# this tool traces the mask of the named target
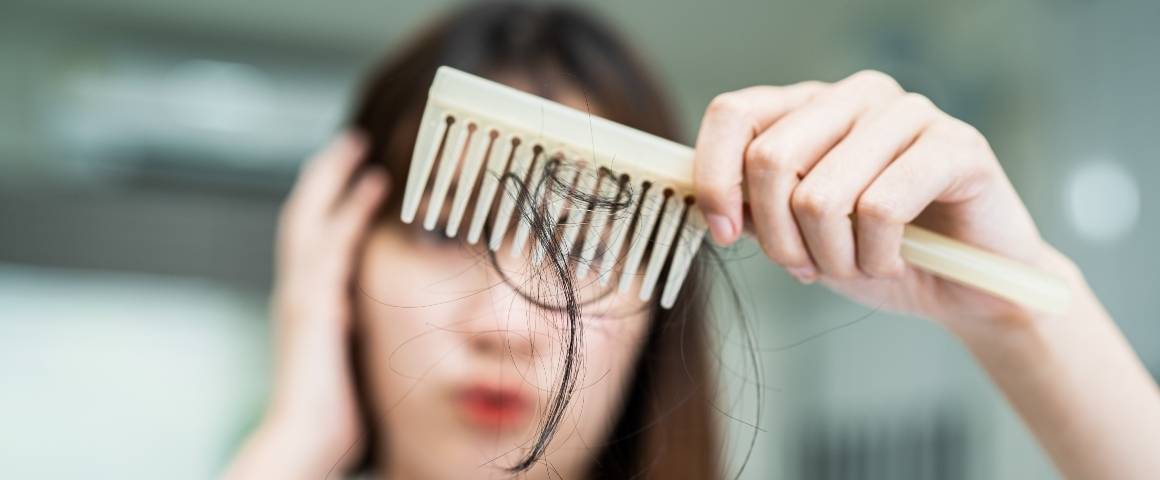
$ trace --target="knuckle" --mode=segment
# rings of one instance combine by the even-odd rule
[[[850,76],[848,80],[852,83],[882,90],[899,92],[903,90],[900,84],[891,76],[883,72],[876,70],[869,69],[862,70]]]
[[[836,215],[840,213],[840,205],[835,196],[818,188],[812,188],[803,184],[793,192],[791,198],[791,205],[793,209],[797,214],[809,217],[827,217]]]
[[[985,136],[974,126],[960,120],[956,120],[955,122],[958,127],[958,130],[960,137],[965,144],[972,147],[989,149],[989,143]]]
[[[975,127],[965,122],[944,114],[944,118],[932,124],[929,130],[929,137],[945,150],[946,155],[943,161],[949,163],[952,170],[959,176],[967,178],[983,178],[996,175],[1002,175],[1002,169],[986,137]]]
[[[945,120],[941,123],[940,128],[944,134],[948,139],[956,144],[971,148],[977,149],[981,148],[990,149],[989,143],[985,136],[976,128],[972,125],[968,123],[948,115]]]
[[[906,92],[898,101],[907,109],[917,111],[928,111],[937,110],[937,106],[926,96],[915,92]]]
[[[725,116],[738,115],[746,110],[746,106],[744,101],[737,92],[727,92],[715,96],[710,102],[706,110],[709,116]]]
[[[763,139],[751,143],[747,148],[745,157],[747,162],[747,167],[751,172],[770,173],[783,173],[790,170],[788,159],[791,155],[789,143]]]
[[[827,87],[829,85],[825,82],[814,80],[807,80],[796,83],[796,85],[802,87],[814,89],[819,89]]]
[[[906,223],[907,219],[903,218],[899,208],[894,203],[880,195],[871,195],[867,194],[860,198],[857,203],[855,210],[857,217],[861,219],[873,222],[892,224],[899,224]]]

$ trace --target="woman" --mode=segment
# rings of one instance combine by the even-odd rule
[[[436,67],[446,63],[658,135],[675,138],[676,130],[656,86],[617,40],[598,23],[567,8],[485,4],[458,13],[428,33],[371,78],[348,134],[307,164],[282,213],[273,308],[278,335],[275,387],[268,412],[231,467],[231,478],[319,478],[359,469],[390,478],[715,478],[720,476],[711,401],[714,389],[708,369],[701,254],[675,308],[664,310],[598,289],[596,283],[521,267],[521,262],[398,222],[399,179],[405,178],[425,94]],[[720,95],[708,107],[696,143],[697,197],[717,244],[729,245],[750,228],[769,257],[804,283],[819,282],[860,301],[930,318],[956,334],[989,372],[1065,475],[1078,478],[1156,478],[1160,470],[1160,398],[1155,385],[1072,264],[1042,240],[983,137],[879,72],[862,72],[832,84],[809,82],[781,87],[760,86]],[[1068,313],[1052,318],[930,276],[903,264],[898,254],[903,225],[912,221],[1067,278],[1075,299]],[[748,189],[749,212],[743,215],[741,187]]]

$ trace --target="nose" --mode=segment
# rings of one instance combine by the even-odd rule
[[[560,308],[567,296],[554,284],[543,284],[545,280],[552,281],[551,272],[545,272],[546,267],[534,267],[526,264],[526,260],[509,257],[506,251],[491,262],[483,261],[475,264],[470,271],[470,285],[464,284],[461,291],[473,292],[456,302],[460,327],[454,329],[465,335],[464,342],[474,354],[525,361],[547,358],[560,354],[566,349],[569,336],[573,332],[569,324],[571,319],[567,309]]]
[[[536,334],[529,334],[529,332],[517,332],[509,330],[492,329],[485,331],[478,331],[472,334],[468,342],[471,349],[481,355],[497,358],[503,358],[526,359],[531,358],[539,354],[539,349],[536,348],[537,343],[535,339]]]
[[[480,301],[474,302],[467,314],[470,319],[462,324],[462,332],[470,349],[480,355],[498,358],[512,358],[516,360],[529,360],[545,354],[551,334],[560,330],[553,325],[558,321],[553,312],[535,307],[514,292],[509,293],[516,295],[479,295]],[[504,289],[500,286],[495,288]]]

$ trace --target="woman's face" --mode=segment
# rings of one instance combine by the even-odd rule
[[[564,302],[562,288],[547,269],[529,268],[527,255],[509,257],[507,247],[495,252],[496,263],[481,248],[446,238],[440,229],[430,233],[416,226],[385,222],[372,232],[366,243],[356,304],[363,365],[368,377],[372,412],[386,472],[393,478],[506,478],[505,468],[515,465],[533,446],[553,395],[559,391],[569,331],[568,318],[563,311],[538,308],[525,295],[556,305]],[[584,303],[578,333],[580,369],[574,395],[542,462],[528,473],[532,477],[580,477],[604,444],[618,416],[648,325],[649,312],[634,295],[610,293],[591,275],[574,281],[577,298]],[[561,100],[584,107],[583,96],[574,96],[576,101]]]

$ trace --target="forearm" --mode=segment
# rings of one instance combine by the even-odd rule
[[[1063,257],[1052,252],[1056,271],[1064,272],[1073,288],[1072,306],[1066,315],[1047,317],[1032,316],[993,323],[978,322],[957,332],[1047,451],[1062,474],[1069,478],[1098,479],[1160,479],[1160,391],[1115,324],[1091,292],[1079,272]]]
[[[334,329],[325,329],[326,323],[302,321],[333,316],[301,308],[289,308],[284,306],[276,306],[278,365],[271,399],[260,424],[249,436],[229,468],[226,477],[233,480],[278,478],[285,479],[315,479],[340,474],[351,460],[360,453],[356,421],[352,410],[354,402],[349,373],[345,366],[346,354],[341,350],[343,333]]]

